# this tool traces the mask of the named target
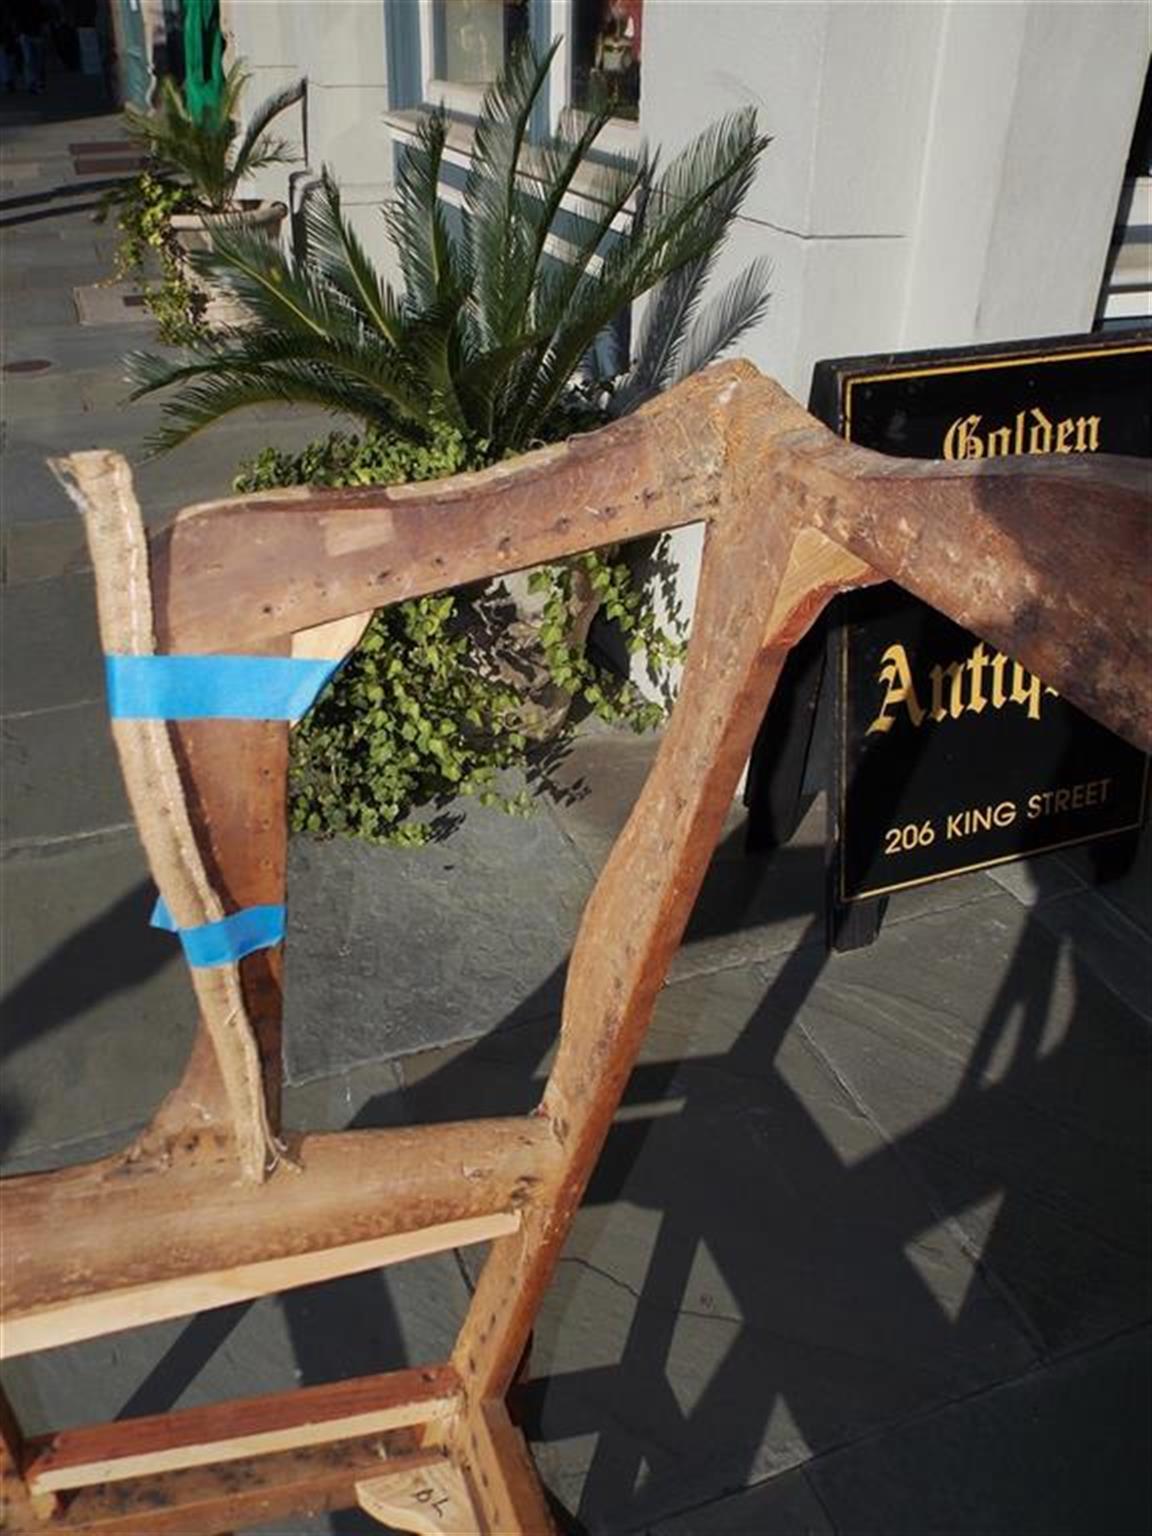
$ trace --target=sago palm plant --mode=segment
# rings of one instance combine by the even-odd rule
[[[225,213],[233,207],[240,182],[261,168],[298,159],[288,141],[268,133],[274,119],[301,96],[301,81],[267,97],[253,113],[243,134],[239,130],[239,101],[250,78],[239,61],[227,72],[219,101],[196,115],[191,111],[178,83],[171,77],[161,78],[156,106],[147,112],[128,106],[123,115],[128,134],[142,146],[156,171],[187,190],[189,207],[208,213]]]
[[[756,261],[697,316],[702,287],[766,147],[750,108],[719,121],[663,166],[646,152],[608,159],[593,153],[609,111],[568,118],[555,138],[533,143],[529,127],[557,44],[542,57],[522,48],[487,92],[475,129],[461,215],[451,215],[439,197],[450,123],[442,110],[425,114],[400,166],[395,197],[384,215],[404,273],[402,295],[381,280],[342,209],[337,185],[327,172],[306,213],[304,248],[294,257],[237,229],[215,233],[213,250],[192,258],[201,277],[229,287],[257,320],[254,329],[204,338],[183,364],[142,353],[129,360],[136,396],[175,385],[153,448],[170,448],[233,410],[270,401],[308,403],[420,442],[437,424],[464,433],[490,461],[562,433],[576,398],[627,408],[729,347],[764,311],[766,266]],[[634,300],[652,293],[633,371],[622,381],[592,361],[595,345]]]

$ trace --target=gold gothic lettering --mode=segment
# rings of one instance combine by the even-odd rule
[[[1054,422],[1039,406],[1017,412],[1011,423],[985,427],[983,415],[971,414],[954,420],[944,436],[943,457],[947,460],[974,459],[1027,454],[1096,452],[1099,448],[1100,416],[1066,417]]]
[[[983,642],[978,642],[967,658],[944,665],[934,665],[928,670],[926,687],[917,688],[905,647],[898,643],[889,646],[882,655],[876,683],[885,691],[879,710],[865,734],[890,731],[902,706],[913,726],[919,726],[926,720],[937,723],[969,713],[980,715],[988,708],[998,711],[1011,704],[1025,708],[1028,720],[1039,721],[1044,696],[1056,696],[1056,691],[1020,665],[999,652],[989,654]]]

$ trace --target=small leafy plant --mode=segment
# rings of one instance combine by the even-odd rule
[[[413,819],[414,813],[466,794],[511,814],[527,814],[532,803],[524,789],[509,794],[499,786],[502,770],[525,769],[530,783],[545,773],[547,756],[535,752],[522,726],[523,700],[519,692],[477,662],[472,593],[423,597],[376,612],[355,652],[292,735],[290,819],[293,830],[319,836],[343,834],[394,845],[424,844],[437,832],[437,817]],[[596,551],[573,563],[540,568],[532,580],[547,595],[540,639],[552,677],[570,696],[582,696],[601,717],[642,731],[660,722],[661,706],[641,699],[632,687],[566,643],[574,570],[583,571],[631,650],[645,649],[653,669],[678,656],[680,647],[661,631],[625,560]],[[235,490],[249,492],[302,483],[329,486],[432,480],[484,464],[488,447],[445,425],[434,428],[423,445],[371,428],[361,436],[334,433],[293,454],[268,449],[240,469]]]
[[[159,339],[170,346],[190,345],[202,335],[207,300],[204,290],[190,282],[182,252],[172,231],[172,214],[190,211],[192,204],[188,188],[146,169],[125,189],[116,193],[117,221],[120,237],[116,253],[116,276],[135,280],[145,303],[156,322]]]
[[[537,141],[530,131],[558,43],[541,57],[522,47],[487,92],[474,131],[462,218],[450,220],[440,196],[450,124],[442,109],[423,114],[399,165],[395,194],[384,215],[405,280],[397,294],[377,271],[341,205],[339,189],[328,172],[305,208],[303,247],[291,254],[236,228],[215,235],[212,249],[192,257],[198,276],[230,290],[259,323],[250,330],[205,336],[186,360],[136,354],[127,361],[137,397],[172,386],[152,447],[170,449],[235,410],[274,401],[313,405],[419,441],[437,420],[487,441],[490,461],[569,433],[573,408],[606,406],[609,393],[630,406],[725,352],[765,311],[767,266],[756,260],[700,311],[701,291],[752,181],[765,144],[751,108],[717,121],[663,165],[645,150],[608,160],[595,152],[611,109],[566,118],[557,136]],[[617,349],[604,341],[630,303],[652,294],[634,369],[621,388]]]
[[[565,117],[558,135],[541,138],[533,129],[557,44],[541,57],[525,46],[486,93],[476,126],[460,218],[449,217],[440,196],[450,126],[443,110],[424,113],[401,160],[386,218],[405,283],[397,294],[374,267],[327,172],[305,208],[303,244],[290,253],[237,228],[214,232],[212,249],[191,256],[196,276],[231,291],[257,323],[200,337],[182,360],[139,353],[128,360],[136,397],[171,388],[152,448],[168,450],[237,409],[272,402],[317,405],[364,424],[362,438],[332,437],[294,457],[266,457],[242,476],[240,486],[423,479],[476,467],[604,423],[722,354],[762,315],[766,301],[766,264],[757,260],[702,308],[702,293],[767,145],[749,108],[716,123],[664,164],[646,151],[608,158],[595,150],[611,108]],[[619,551],[601,551],[544,568],[533,578],[544,609],[535,637],[525,642],[531,686],[517,693],[497,649],[478,655],[477,630],[514,637],[528,626],[517,617],[500,620],[487,592],[400,605],[374,617],[358,653],[295,736],[293,818],[297,828],[403,841],[422,841],[428,830],[407,820],[411,807],[467,791],[500,802],[496,771],[528,760],[528,718],[538,673],[609,720],[644,729],[663,713],[573,643],[573,612],[587,587],[629,651],[645,650],[656,674],[679,654]],[[616,328],[631,303],[646,294],[649,300],[631,367],[622,369]]]
[[[173,214],[226,215],[235,211],[237,190],[244,179],[265,166],[296,159],[290,144],[268,132],[271,122],[301,95],[300,82],[267,98],[255,112],[242,136],[238,124],[239,100],[249,77],[238,63],[227,74],[218,104],[206,106],[198,117],[191,112],[175,79],[162,78],[156,107],[147,113],[130,106],[123,111],[126,130],[147,154],[146,169],[107,196],[100,217],[114,209],[121,238],[116,255],[117,275],[138,280],[145,303],[157,322],[159,338],[169,345],[191,345],[205,336],[204,317],[208,299],[202,286],[194,281],[172,225]]]

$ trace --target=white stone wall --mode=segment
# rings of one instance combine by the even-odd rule
[[[646,0],[641,93],[642,129],[649,140],[674,149],[719,114],[752,102],[773,139],[719,275],[762,253],[773,261],[772,304],[764,321],[742,346],[745,354],[804,401],[818,358],[1072,332],[1090,328],[1148,57],[1150,15],[1144,3],[969,3],[773,3],[769,0]],[[674,535],[687,599],[694,592],[699,539],[691,532]]]
[[[300,144],[305,156],[298,167],[272,167],[253,179],[251,194],[286,201],[326,165],[332,168],[340,184],[346,208],[376,259],[388,261],[387,244],[379,209],[391,190],[393,157],[392,142],[384,123],[387,102],[384,0],[222,0],[222,19],[230,41],[229,59],[243,56],[251,73],[249,106],[302,75],[308,83],[305,101],[278,120],[277,131]]]
[[[645,0],[640,133],[671,152],[722,113],[752,102],[773,141],[717,275],[721,279],[755,256],[768,255],[774,266],[771,309],[743,351],[805,400],[815,360],[827,356],[950,345],[1081,330],[1090,327],[1148,56],[1149,18],[1145,0],[882,3],[775,0]],[[225,27],[253,70],[252,100],[303,72],[309,100],[298,124],[312,172],[331,164],[369,248],[382,259],[387,248],[378,208],[391,189],[392,157],[388,128],[385,5],[419,0],[223,0]],[[676,536],[688,599],[694,586],[699,540],[689,533]],[[287,196],[288,174],[273,170],[258,189],[264,195]],[[552,0],[552,31],[570,30],[569,0]],[[553,83],[553,106],[565,94],[561,59]]]

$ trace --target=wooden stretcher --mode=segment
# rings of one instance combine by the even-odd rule
[[[944,463],[892,461],[841,442],[750,366],[733,363],[690,380],[624,422],[477,474],[410,488],[275,492],[194,506],[146,537],[125,462],[113,453],[81,453],[57,466],[86,517],[106,652],[343,656],[377,607],[693,522],[708,524],[693,635],[680,696],[649,779],[588,903],[572,956],[558,1052],[539,1108],[527,1117],[331,1134],[302,1133],[280,1125],[280,949],[263,949],[237,962],[192,971],[201,1027],[183,1080],[130,1148],[93,1164],[4,1182],[2,1258],[4,1349],[16,1355],[487,1240],[491,1247],[451,1361],[372,1378],[24,1439],[10,1411],[1,1418],[11,1530],[194,1536],[355,1504],[385,1524],[414,1532],[548,1533],[553,1525],[528,1451],[504,1403],[544,1292],[610,1125],[785,655],[837,591],[891,578],[1019,660],[1096,718],[1143,747],[1150,743],[1147,600],[1148,465],[1103,457]],[[281,721],[115,719],[113,729],[138,827],[161,894],[182,929],[285,898],[287,724]]]

